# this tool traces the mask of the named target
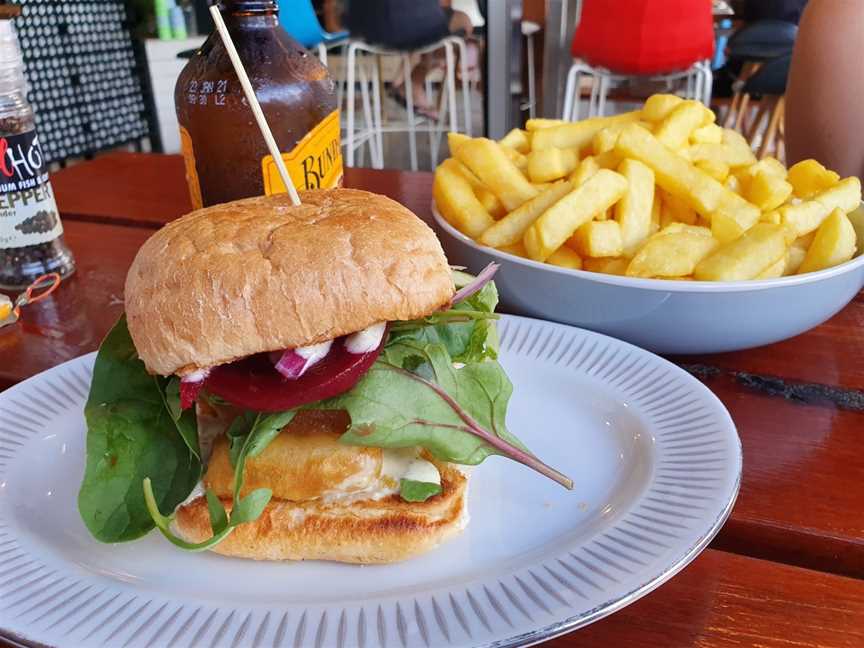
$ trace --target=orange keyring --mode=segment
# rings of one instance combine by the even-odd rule
[[[16,318],[20,317],[20,310],[22,306],[36,303],[46,298],[54,292],[59,286],[61,282],[61,276],[57,273],[50,273],[39,277],[29,286],[25,292],[16,299],[15,306],[13,312]]]

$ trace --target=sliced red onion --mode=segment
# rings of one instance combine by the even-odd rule
[[[319,362],[326,357],[329,352],[332,345],[332,339],[322,343],[284,351],[278,361],[275,365],[275,369],[286,378],[291,379],[296,379],[300,377],[311,367]]]
[[[370,353],[379,347],[386,330],[386,322],[382,322],[371,326],[363,330],[348,336],[345,341],[345,346],[348,351],[353,354],[359,354]]]
[[[451,306],[463,301],[480,291],[485,285],[491,281],[499,268],[499,264],[494,263],[490,263],[479,273],[473,281],[460,289],[456,292],[451,301]]]
[[[180,402],[181,410],[185,410],[193,406],[200,392],[204,385],[204,382],[209,374],[209,370],[202,369],[187,375],[181,378],[180,387]]]

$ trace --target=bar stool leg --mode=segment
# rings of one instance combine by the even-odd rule
[[[471,109],[470,86],[468,75],[468,65],[467,60],[468,48],[465,39],[456,39],[456,44],[459,49],[460,65],[460,72],[462,79],[463,107],[465,123],[465,132],[470,138],[472,135],[472,118]]]
[[[317,50],[319,60],[326,68],[328,60],[328,56],[326,47],[323,42],[317,45]]]
[[[774,144],[780,123],[784,119],[785,107],[785,97],[781,96],[775,99],[773,111],[763,140],[759,148],[758,157],[760,160],[766,157]]]
[[[529,118],[534,119],[536,116],[536,87],[535,70],[534,39],[533,34],[528,34],[526,37],[528,75],[529,109]]]
[[[384,154],[382,118],[382,87],[380,75],[380,55],[375,55],[373,61],[372,81],[373,91],[372,97],[373,109],[373,118],[374,122],[373,127],[376,140],[377,158],[376,162],[379,169],[384,168]]]
[[[597,111],[597,116],[605,116],[605,111],[610,82],[610,75],[601,72],[600,81],[600,91],[598,96]]]
[[[452,43],[445,43],[446,76],[448,107],[450,126],[451,131],[458,132],[458,118],[456,104],[456,67]]]
[[[365,164],[365,149],[363,149],[363,144],[368,141],[372,168],[375,168],[377,163],[377,141],[375,135],[375,123],[370,100],[370,85],[366,70],[367,57],[364,53],[360,60],[359,73],[361,89],[361,99],[364,115],[364,124],[365,128],[361,132],[358,144],[361,152],[361,165]]]
[[[409,133],[409,146],[411,170],[416,172],[418,169],[416,139],[416,128],[413,97],[413,83],[411,77],[411,70],[410,55],[406,53],[402,55],[403,66],[405,73],[405,92]]]
[[[562,119],[574,121],[574,97],[579,91],[578,85],[580,78],[580,67],[578,63],[574,63],[568,72],[565,88],[563,112]],[[576,96],[577,107],[579,99]]]
[[[354,148],[355,132],[355,75],[356,57],[357,49],[355,44],[351,43],[347,49],[346,69],[347,83],[347,122],[346,126],[347,144],[347,167],[353,167],[355,155]]]
[[[436,169],[440,143],[440,137],[442,132],[441,123],[441,119],[437,125],[430,125],[428,131],[430,151],[431,168]],[[424,80],[426,96],[430,98],[434,95],[431,77],[428,73]],[[435,102],[440,112],[444,102],[444,86],[442,83],[442,90],[438,100]]]

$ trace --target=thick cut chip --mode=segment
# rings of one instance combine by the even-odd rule
[[[615,218],[620,226],[624,255],[632,256],[641,244],[647,239],[650,234],[653,215],[655,190],[655,178],[654,173],[648,166],[636,160],[626,159],[619,165],[618,172],[628,180],[628,188],[626,193],[615,207]]]
[[[503,146],[512,148],[523,154],[528,154],[530,150],[529,132],[516,128],[514,128],[498,142]]]
[[[570,182],[562,181],[555,184],[505,216],[492,225],[480,235],[478,240],[481,244],[499,248],[516,244],[521,242],[526,230],[533,224],[540,215],[573,190],[573,186]]]
[[[491,140],[484,138],[476,138],[462,144],[456,151],[456,158],[465,164],[483,184],[496,194],[508,211],[512,211],[539,193],[508,157],[504,151],[508,149]]]
[[[704,119],[704,105],[697,101],[689,100],[679,103],[657,127],[655,133],[658,140],[670,149],[675,150],[679,149],[686,145],[693,131],[702,126]]]
[[[616,275],[624,275],[631,259],[624,257],[618,258],[587,258],[583,260],[583,269],[593,272]]]
[[[449,166],[442,165],[436,170],[433,185],[433,198],[439,211],[447,221],[460,231],[474,239],[494,223],[492,217],[476,197],[470,183],[459,173]]]
[[[794,188],[795,196],[801,199],[810,199],[822,192],[835,186],[840,181],[840,177],[836,172],[828,170],[816,160],[808,159],[797,163],[790,168],[787,178]]]
[[[697,280],[718,281],[733,281],[753,279],[782,258],[786,252],[786,240],[783,226],[766,223],[757,223],[738,239],[720,246],[711,254],[700,262],[694,269],[694,276]]]
[[[542,150],[550,148],[574,148],[581,151],[589,146],[597,132],[614,124],[639,121],[641,114],[639,110],[609,117],[598,117],[537,130],[533,132],[532,139],[533,150]]]
[[[692,275],[697,264],[717,247],[718,243],[707,228],[692,226],[676,223],[662,230],[650,238],[634,257],[627,268],[626,275],[647,278],[682,277]]]
[[[528,176],[532,183],[542,183],[560,179],[574,171],[579,163],[578,151],[572,149],[555,149],[532,151],[528,156]]]
[[[841,209],[835,209],[823,222],[818,229],[814,238],[798,271],[800,273],[813,272],[835,266],[845,262],[852,258],[856,250],[856,234],[855,229],[846,214]]]
[[[557,250],[547,259],[547,263],[549,263],[560,267],[577,270],[582,269],[583,264],[582,259],[577,252],[566,246],[563,246]]]
[[[769,171],[760,170],[752,178],[747,187],[745,195],[746,199],[764,212],[774,210],[782,205],[792,195],[793,186],[781,177]]]
[[[579,227],[593,219],[595,215],[615,204],[626,193],[628,182],[624,177],[612,171],[601,169],[593,177],[561,199],[539,217],[525,233],[524,242],[529,255],[533,260],[544,261],[556,250],[567,241]]]
[[[623,254],[622,229],[617,221],[610,220],[591,221],[581,226],[567,242],[568,246],[576,251],[579,255],[597,258],[602,257],[618,257]]]
[[[655,94],[648,98],[645,103],[642,110],[642,118],[651,122],[660,122],[665,119],[674,109],[684,101],[680,96],[669,94]]]

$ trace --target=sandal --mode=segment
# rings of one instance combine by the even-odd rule
[[[394,85],[387,89],[387,95],[400,105],[403,109],[408,110],[408,106],[406,97],[404,93],[399,91]],[[431,108],[417,105],[415,102],[413,105],[414,113],[418,116],[427,118],[436,121],[439,119],[437,111]]]

